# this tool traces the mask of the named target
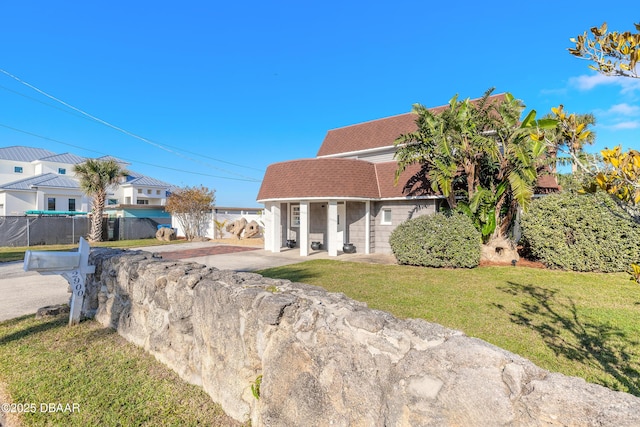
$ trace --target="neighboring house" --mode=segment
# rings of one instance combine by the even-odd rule
[[[88,159],[70,153],[58,154],[43,149],[23,146],[0,147],[0,216],[22,216],[29,213],[44,214],[51,213],[62,214],[85,213],[91,211],[91,201],[80,188],[79,181],[74,172],[74,166]],[[104,211],[114,216],[127,216],[148,217],[151,211],[154,217],[170,218],[163,208],[166,202],[167,193],[173,186],[163,182],[131,171],[118,188],[109,192],[106,203],[108,208]],[[125,168],[129,167],[127,163],[109,156],[105,156],[98,159],[115,159]]]
[[[441,195],[433,193],[423,181],[411,179],[419,170],[419,166],[408,168],[394,185],[397,164],[394,158],[395,150],[394,141],[401,135],[417,130],[414,112],[329,130],[315,158],[295,160],[272,164],[267,168],[257,200],[265,205],[265,250],[279,252],[289,239],[295,240],[301,256],[308,256],[311,242],[320,242],[332,257],[342,250],[343,243],[353,243],[359,253],[390,253],[389,236],[399,224],[413,217],[436,212],[442,203],[446,203]],[[544,193],[557,190],[558,186],[554,178],[547,175],[538,181],[539,192]],[[447,106],[431,109],[437,112]]]

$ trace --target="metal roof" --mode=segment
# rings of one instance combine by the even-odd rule
[[[150,177],[137,173],[133,171],[129,171],[129,175],[127,176],[127,180],[125,184],[150,186],[162,187],[164,188],[173,187],[172,185],[154,178]]]
[[[4,147],[0,148],[0,159],[17,161],[26,162],[31,162],[42,158],[52,156],[56,154],[52,152],[47,150],[37,148],[21,146],[11,146],[9,147]]]
[[[63,153],[61,154],[55,154],[51,156],[43,157],[37,160],[51,162],[71,164],[77,164],[84,163],[88,158],[78,156],[74,154],[70,153]]]
[[[30,190],[36,187],[49,187],[73,189],[80,189],[79,183],[75,180],[71,178],[51,173],[46,173],[48,174],[39,175],[8,183],[0,187],[0,189],[9,190]]]

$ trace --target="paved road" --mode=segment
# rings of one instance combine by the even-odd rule
[[[58,275],[40,275],[39,273],[23,271],[23,261],[8,263],[0,263],[0,321],[35,313],[37,309],[49,305],[68,303],[70,295],[66,279]],[[211,242],[189,243],[138,248],[153,253],[165,254],[165,258],[196,262],[223,270],[252,271],[291,264],[309,260],[330,258],[325,251],[313,252],[306,258],[299,257],[299,249],[284,249],[279,253],[273,253],[260,249],[248,250],[244,248],[239,252],[221,250],[221,246]],[[394,263],[393,257],[358,254],[342,254],[335,259],[345,261],[357,261],[377,263]]]
[[[0,321],[35,313],[39,307],[69,302],[68,283],[61,275],[41,275],[35,272],[24,272],[23,267],[23,262],[0,263]]]

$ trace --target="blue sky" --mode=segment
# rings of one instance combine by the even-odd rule
[[[268,2],[154,1],[28,1],[3,3],[0,7],[0,69],[72,106],[140,138],[136,138],[84,116],[4,74],[0,74],[0,146],[26,145],[91,157],[109,154],[131,161],[131,169],[176,185],[203,185],[216,190],[217,206],[258,206],[255,200],[264,171],[270,163],[315,156],[328,129],[410,111],[414,102],[433,107],[444,104],[456,93],[463,97],[479,98],[488,87],[511,93],[542,116],[561,103],[568,112],[596,114],[597,142],[588,152],[616,145],[640,150],[640,80],[603,77],[588,69],[588,63],[568,55],[569,39],[606,20],[612,29],[633,30],[635,2],[608,7],[606,3],[587,0],[576,6],[570,2],[477,2],[373,1],[272,1]]]

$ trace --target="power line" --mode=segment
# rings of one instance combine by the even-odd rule
[[[221,179],[249,182],[253,182],[257,183],[262,181],[252,178],[236,178],[220,176],[184,170],[150,163],[136,160],[120,156],[117,157],[130,162],[131,162],[173,171],[195,175],[211,177]],[[111,154],[89,149],[76,145],[58,140],[13,127],[0,123],[0,127],[3,127],[18,132],[42,139],[64,145],[106,156],[110,156]]]
[[[158,143],[133,133],[90,114],[46,92],[10,73],[5,70],[0,68],[0,72],[15,80],[21,84],[41,94],[90,119],[110,128],[160,149],[171,153],[190,161],[206,165],[220,171],[247,179],[254,179],[240,174],[222,169],[210,164],[191,158],[171,149],[167,148],[172,146],[166,146]],[[245,166],[207,156],[181,149],[182,151],[238,167],[257,170],[263,173],[263,170]]]

